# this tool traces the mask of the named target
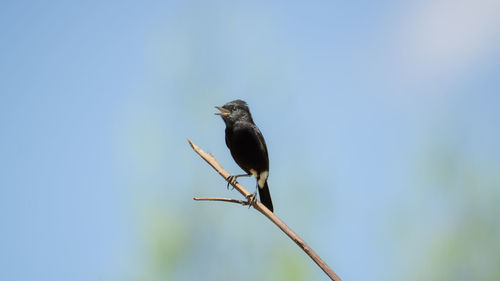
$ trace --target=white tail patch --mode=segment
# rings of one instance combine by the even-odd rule
[[[268,171],[264,171],[262,172],[261,172],[259,176],[258,183],[259,188],[263,188],[268,177],[269,173]]]

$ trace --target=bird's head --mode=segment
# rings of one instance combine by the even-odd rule
[[[245,101],[238,99],[227,103],[221,107],[217,106],[216,107],[220,112],[214,114],[220,115],[226,124],[231,124],[237,121],[248,121],[253,122],[249,109]]]

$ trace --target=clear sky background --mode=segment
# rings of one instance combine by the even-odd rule
[[[432,1],[316,1],[304,3],[292,1],[136,1],[3,1],[0,12],[0,279],[12,281],[165,280],[326,280],[325,276],[299,248],[257,212],[230,204],[192,202],[192,196],[219,196],[239,198],[238,193],[225,190],[225,182],[188,147],[187,137],[212,154],[232,173],[241,173],[224,144],[224,126],[213,107],[237,98],[246,100],[267,142],[270,156],[270,187],[276,214],[297,231],[344,280],[500,280],[500,33],[499,0]],[[252,191],[255,180],[243,178],[240,182]]]

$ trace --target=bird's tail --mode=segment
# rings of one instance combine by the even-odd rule
[[[260,200],[272,213],[273,211],[273,206],[271,198],[270,193],[267,182],[267,180],[262,188],[258,187]]]

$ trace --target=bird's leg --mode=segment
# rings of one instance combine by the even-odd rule
[[[257,187],[254,193],[251,194],[247,196],[249,208],[257,201],[257,194],[258,184]]]
[[[228,191],[229,190],[229,186],[231,183],[231,185],[235,183],[236,183],[237,178],[240,177],[247,177],[252,175],[250,174],[241,174],[239,175],[230,175],[227,179],[228,182],[227,187]],[[234,187],[231,188],[234,189]]]

